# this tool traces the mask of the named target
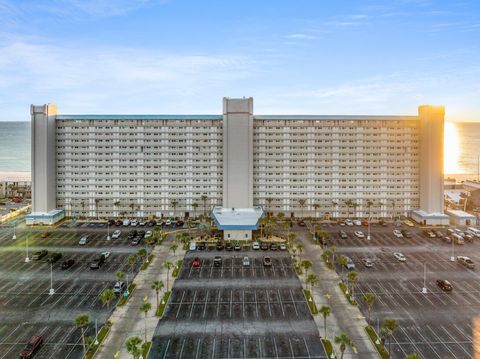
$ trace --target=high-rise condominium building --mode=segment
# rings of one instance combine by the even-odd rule
[[[234,99],[224,98],[222,115],[61,115],[55,105],[31,106],[32,126],[32,155],[33,207],[31,221],[51,222],[62,216],[113,217],[183,216],[186,211],[190,216],[208,211],[215,206],[246,208],[260,206],[266,211],[292,213],[298,216],[335,217],[389,217],[408,214],[419,209],[427,214],[443,212],[443,139],[444,107],[420,106],[417,116],[253,115],[253,98]]]

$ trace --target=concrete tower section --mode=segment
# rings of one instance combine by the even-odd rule
[[[249,98],[237,99],[224,98],[223,101],[223,166],[223,208],[253,208],[253,98]]]
[[[30,109],[31,115],[31,162],[32,184],[32,213],[26,217],[27,224],[52,224],[63,217],[63,211],[56,210],[56,124],[57,106],[52,104],[38,106],[32,105]]]
[[[428,213],[443,213],[444,205],[444,194],[443,183],[444,175],[443,171],[444,165],[444,120],[445,110],[443,106],[433,106],[426,105],[418,107],[418,116],[420,124],[420,209]]]

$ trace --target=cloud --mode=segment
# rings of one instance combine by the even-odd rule
[[[304,39],[309,40],[316,39],[316,37],[314,36],[301,33],[297,33],[295,34],[291,34],[287,36],[287,38],[292,39]]]

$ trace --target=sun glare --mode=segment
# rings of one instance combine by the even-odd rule
[[[460,144],[457,129],[454,123],[449,122],[445,122],[444,133],[444,173],[449,174],[455,174],[460,173],[458,163],[460,152]]]

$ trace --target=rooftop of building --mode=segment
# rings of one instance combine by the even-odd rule
[[[457,210],[449,209],[445,211],[447,214],[458,218],[464,218],[468,219],[472,218],[476,218],[475,216],[471,214],[461,210]]]
[[[217,228],[221,230],[252,230],[257,229],[259,220],[263,215],[263,210],[261,207],[247,208],[233,208],[215,207],[212,211],[212,215],[216,224]]]

